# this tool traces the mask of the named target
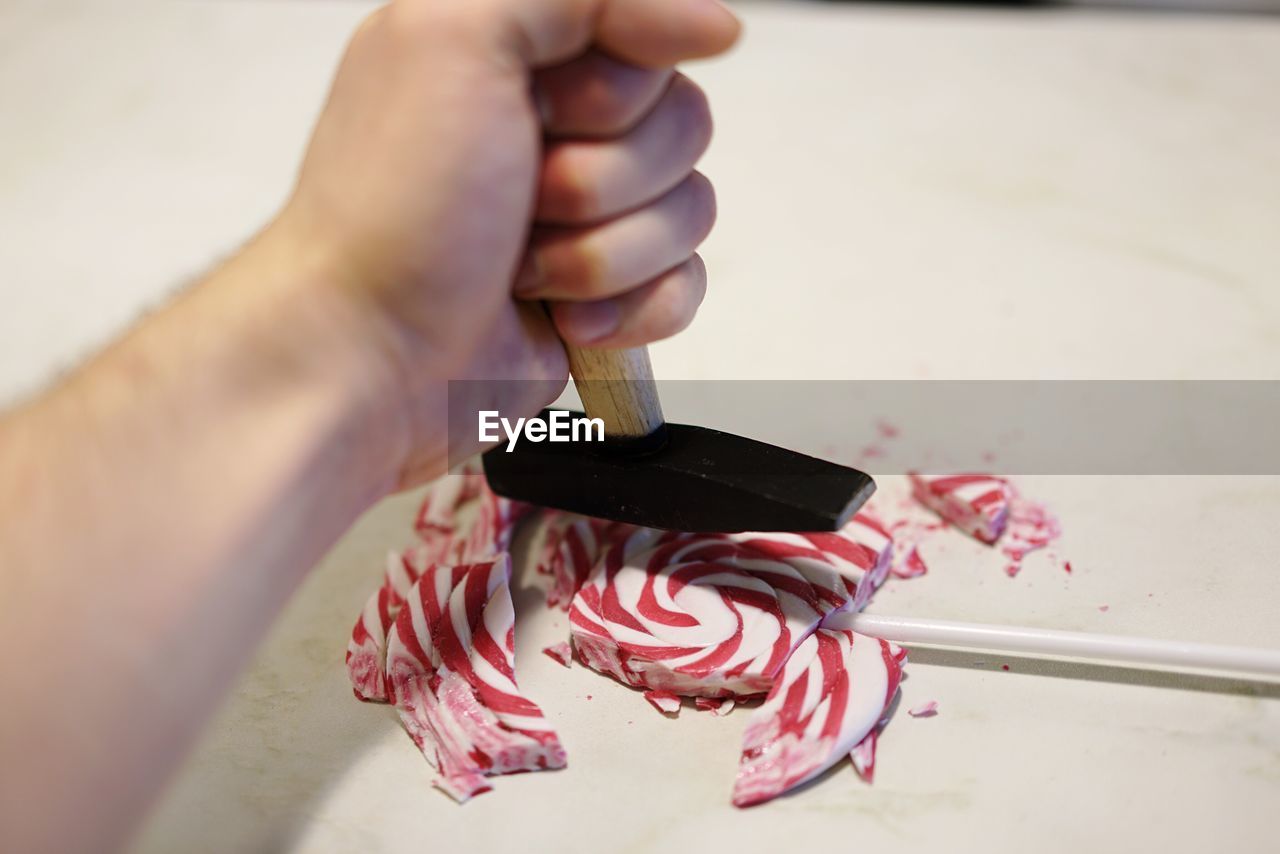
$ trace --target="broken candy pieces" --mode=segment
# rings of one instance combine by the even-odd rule
[[[929,701],[918,706],[912,708],[908,710],[908,715],[912,717],[931,717],[936,716],[939,704],[935,701]]]
[[[367,602],[353,629],[346,656],[346,664],[355,695],[361,700],[373,702],[386,702],[388,698],[385,667],[386,637],[394,623],[407,594],[428,565],[425,550],[420,547],[412,547],[401,554],[389,553],[383,582]]]
[[[1061,529],[1057,519],[1045,506],[1026,498],[1006,479],[992,475],[974,474],[940,476],[912,474],[909,477],[914,498],[949,523],[988,545],[1000,544],[1000,551],[1008,559],[1004,570],[1011,578],[1017,575],[1027,554],[1047,546],[1061,535]],[[911,577],[925,573],[923,564],[913,567],[908,560],[893,572],[900,577]],[[911,545],[907,553],[908,558],[919,555]],[[911,527],[910,522],[900,522],[894,528]]]
[[[909,477],[914,498],[953,525],[984,543],[994,544],[1004,531],[1008,520],[1012,489],[1005,479],[993,475],[971,474],[937,476],[911,473]]]
[[[519,693],[514,674],[514,614],[509,587],[510,559],[505,555],[486,562],[453,567],[433,566],[413,585],[389,633],[386,646],[386,665],[389,693],[407,732],[441,775],[435,784],[459,802],[490,788],[485,777],[527,771],[562,768],[566,765],[565,751],[538,706]]]
[[[648,691],[645,698],[665,713],[679,712],[682,694],[695,697],[695,708],[723,715],[733,708],[735,697],[762,696],[781,678],[790,654],[809,637],[834,638],[833,614],[860,608],[883,581],[893,558],[889,533],[874,518],[861,513],[843,530],[833,534],[754,533],[723,535],[668,533],[564,514],[550,514],[541,570],[554,577],[550,601],[585,606],[586,625],[570,616],[579,656],[598,670]],[[492,775],[564,766],[564,752],[537,706],[519,694],[513,671],[513,620],[506,549],[527,507],[497,498],[474,471],[440,480],[429,490],[415,525],[421,542],[389,560],[386,576],[354,628],[347,661],[358,697],[393,701],[405,729],[440,774],[435,784],[459,801],[489,789]],[[852,759],[875,755],[873,731],[852,746]],[[797,745],[830,753],[840,745],[819,741]],[[564,643],[544,650],[558,661],[564,656]]]
[[[382,585],[371,595],[353,629],[346,657],[346,664],[355,695],[363,701],[386,702],[385,639],[410,588],[425,571],[435,564],[461,564],[493,557],[509,548],[517,523],[533,508],[495,495],[487,486],[476,459],[463,466],[460,473],[447,475],[433,482],[427,491],[414,524],[420,540],[400,554],[390,553]]]
[[[806,782],[851,753],[862,774],[869,777],[874,765],[875,731],[898,689],[905,652],[887,641],[866,637],[841,626],[843,620],[838,616],[812,634],[795,650],[763,704],[750,715],[744,736],[742,756],[733,794],[733,804],[742,807],[763,803]]]
[[[892,569],[892,573],[895,577],[905,579],[916,578],[927,574],[928,569],[916,546],[911,546],[907,550],[900,564]]]
[[[571,630],[579,657],[590,666],[629,685],[697,697],[745,697],[766,693],[792,650],[830,613],[862,606],[890,569],[892,544],[889,533],[874,519],[861,513],[841,531],[833,534],[746,533],[742,534],[692,534],[633,529],[628,537],[614,543],[577,593],[570,608]]]
[[[637,530],[633,525],[560,512],[552,512],[547,519],[542,557],[538,565],[538,572],[552,576],[552,585],[547,595],[547,604],[568,610],[572,600],[598,561],[613,543],[625,539]]]
[[[644,693],[644,699],[658,711],[666,715],[677,716],[682,706],[682,700],[680,696],[670,691],[651,690]]]
[[[695,706],[698,711],[708,711],[717,716],[724,716],[730,713],[735,707],[736,703],[733,698],[717,698],[699,697],[695,699]]]
[[[542,649],[543,654],[564,667],[569,668],[572,660],[572,650],[569,642],[560,642],[549,646]]]
[[[654,541],[649,531],[638,531],[629,541],[615,545],[575,596],[569,613],[574,646],[582,662],[631,686],[694,696],[750,696],[765,693],[793,649],[826,615],[849,605],[854,595],[854,583],[830,569],[800,568],[764,555],[726,535],[663,534]]]

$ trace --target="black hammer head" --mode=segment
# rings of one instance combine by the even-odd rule
[[[700,532],[783,531],[808,532],[839,530],[876,490],[873,479],[861,471],[713,429],[667,423],[661,435],[625,445],[585,441],[549,442],[519,441],[510,452],[505,444],[484,453],[484,469],[491,488],[500,495],[526,502],[647,527]],[[550,420],[550,410],[542,412],[543,420]]]

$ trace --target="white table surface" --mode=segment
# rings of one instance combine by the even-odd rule
[[[722,215],[706,253],[713,288],[692,330],[653,349],[657,372],[667,378],[1280,378],[1280,18],[742,3],[748,36],[734,55],[690,70],[712,95],[719,135],[704,168],[718,184]],[[522,684],[556,722],[571,757],[568,771],[497,780],[495,791],[460,809],[430,787],[431,772],[387,711],[352,700],[341,661],[348,633],[389,547],[407,543],[414,496],[391,499],[368,514],[305,583],[140,838],[140,851],[645,851],[690,846],[729,851],[818,850],[1274,850],[1280,789],[1280,692],[1235,683],[1016,661],[1011,671],[922,651],[909,666],[902,707],[938,699],[936,719],[896,718],[884,734],[873,787],[843,767],[803,794],[743,813],[727,805],[744,715],[661,718],[636,694],[580,668],[564,671],[536,650],[564,635],[564,619],[522,594],[518,662]],[[20,3],[0,6],[0,398],[32,390],[231,250],[280,203],[346,34],[370,5],[347,2]],[[954,537],[924,579],[890,584],[872,606],[878,611],[1280,647],[1280,478],[1024,478],[1020,483],[1061,515],[1072,576],[1033,556],[1018,579],[1007,579],[979,548]]]

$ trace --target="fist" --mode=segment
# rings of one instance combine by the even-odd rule
[[[695,251],[712,226],[715,208],[711,185],[693,167],[711,139],[711,120],[706,98],[696,85],[671,69],[675,62],[727,50],[738,34],[737,20],[716,0],[398,0],[372,14],[354,34],[311,141],[294,193],[269,232],[319,260],[318,286],[337,292],[388,375],[396,377],[394,416],[403,426],[398,480],[404,487],[441,472],[447,459],[475,449],[447,445],[446,404],[449,379],[526,380],[502,385],[493,406],[529,415],[556,398],[568,377],[562,342],[609,348],[638,345],[673,334],[689,323],[705,291],[705,271]],[[455,444],[475,441],[457,430]]]

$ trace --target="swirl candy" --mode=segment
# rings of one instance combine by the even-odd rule
[[[886,722],[884,720],[853,748],[850,753],[851,763],[855,771],[861,779],[868,783],[872,783],[874,779],[876,753],[879,733]]]
[[[973,474],[939,476],[909,474],[914,498],[950,523],[984,543],[994,544],[1004,532],[1008,520],[1012,489],[1005,479],[991,475]]]
[[[860,611],[889,574],[893,558],[892,536],[880,521],[867,512],[860,512],[837,533],[756,533],[733,536],[736,540],[769,557],[795,566],[818,570],[834,570],[857,585],[852,607]]]
[[[864,774],[874,767],[874,741],[876,728],[898,689],[905,652],[889,642],[860,635],[843,626],[847,614],[835,616],[806,638],[790,657],[763,704],[751,713],[744,736],[742,755],[733,794],[733,803],[740,808],[762,803],[805,783],[850,754],[857,756]]]
[[[434,481],[426,495],[413,525],[428,553],[428,562],[462,562],[496,554],[506,549],[518,523],[534,507],[498,496],[489,489],[477,457],[464,463],[459,473],[446,475]]]
[[[746,534],[728,535],[662,533],[641,529],[612,547],[574,598],[569,614],[574,645],[584,663],[629,685],[695,697],[743,697],[767,693],[791,652],[827,615],[865,601],[888,568],[889,537],[878,524],[862,522],[835,535]],[[857,541],[870,530],[876,537],[869,545]]]
[[[492,561],[453,567],[432,566],[412,588],[387,638],[386,664],[390,696],[409,735],[441,774],[435,784],[459,802],[490,789],[485,777],[518,772],[562,768],[566,763],[564,749],[537,705],[520,694],[514,676],[514,614],[509,587],[510,559],[505,555]]]
[[[384,703],[387,699],[385,660],[385,640],[410,588],[429,567],[438,563],[450,564],[472,562],[493,556],[507,549],[519,520],[533,508],[497,496],[489,490],[476,462],[468,462],[461,474],[447,475],[434,482],[428,490],[414,524],[421,541],[400,554],[390,553],[382,585],[368,599],[353,629],[346,655],[346,664],[355,695],[362,700]]]
[[[389,556],[383,584],[371,595],[353,629],[346,655],[346,665],[356,698],[373,702],[386,702],[388,698],[385,667],[386,636],[393,624],[410,589],[429,565],[424,547],[414,547],[399,555],[393,552]]]
[[[627,537],[636,530],[635,526],[594,518],[565,513],[553,513],[548,521],[542,559],[538,566],[538,571],[552,576],[552,586],[547,595],[547,604],[568,610],[573,598],[586,580],[592,569],[611,544]]]
[[[683,697],[693,697],[697,709],[725,715],[738,698],[768,696],[749,719],[733,802],[740,806],[760,803],[800,785],[847,755],[867,779],[874,771],[877,726],[897,688],[903,653],[891,644],[854,634],[844,615],[860,609],[890,571],[894,551],[889,531],[864,512],[838,533],[811,534],[764,533],[712,534],[665,532],[566,514],[550,515],[539,570],[554,577],[548,603],[569,606],[572,644],[583,663],[645,692],[645,699],[667,715],[679,713]],[[406,730],[440,774],[435,784],[461,802],[489,788],[488,776],[565,766],[564,752],[538,707],[520,694],[514,679],[514,626],[507,547],[527,507],[496,497],[475,473],[440,480],[428,493],[415,524],[422,542],[389,560],[387,572],[352,633],[347,663],[358,698],[393,702]],[[543,650],[558,662],[569,659],[565,643]]]

